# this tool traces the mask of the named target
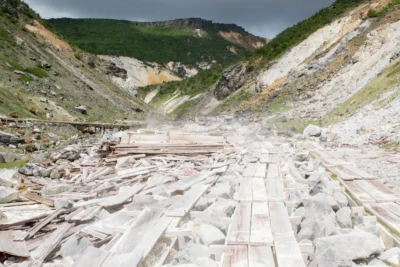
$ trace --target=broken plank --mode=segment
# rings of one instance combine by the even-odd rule
[[[397,232],[397,234],[400,234],[400,216],[398,216],[394,214],[379,203],[367,203],[369,204],[364,204],[364,207],[375,215],[377,218]]]
[[[255,245],[260,246],[258,245],[273,246],[273,239],[271,225],[269,215],[269,207],[267,201],[262,203],[252,203],[251,228],[250,245]]]
[[[32,237],[40,230],[45,226],[51,222],[52,220],[56,218],[66,210],[67,209],[61,209],[54,211],[54,212],[42,220],[32,228],[30,230],[28,233],[27,238],[31,238]]]
[[[33,261],[32,262],[31,266],[38,266],[36,267],[42,266],[43,263],[46,258],[61,241],[65,234],[69,231],[73,224],[65,223],[60,226],[36,249],[33,251],[31,257]]]
[[[209,186],[210,185],[206,185],[201,184],[194,186],[188,191],[186,192],[185,193],[180,201],[176,203],[174,203],[169,207],[165,213],[168,216],[172,216],[181,217],[185,216],[196,203],[203,194],[208,190]]]
[[[0,252],[4,253],[5,254],[11,255],[19,257],[24,257],[26,258],[30,257],[30,254],[26,244],[25,241],[13,241],[14,237],[14,232],[10,231],[3,231],[5,232],[0,232]]]
[[[355,180],[354,183],[356,184],[376,200],[376,202],[391,202],[396,201],[400,199],[400,197],[395,194],[394,193],[394,192],[387,188],[387,190],[384,185],[376,183],[371,180]]]
[[[248,251],[247,246],[227,246],[227,247],[224,254],[223,255],[223,267],[248,267]]]
[[[283,184],[282,180],[274,179],[267,179],[266,182],[268,197],[268,201],[272,202],[273,201],[285,201],[286,198],[285,195],[283,188]]]
[[[250,241],[251,223],[251,210],[252,208],[251,203],[239,203],[236,207],[235,212],[233,216],[231,229],[228,238],[228,244],[233,245],[243,244],[247,245]]]
[[[270,246],[249,246],[248,251],[248,266],[251,267],[275,267],[274,257]]]
[[[30,200],[34,201],[38,203],[44,204],[48,206],[54,206],[54,200],[43,197],[38,194],[30,192],[26,192],[22,194],[22,196]]]
[[[113,197],[108,199],[104,202],[101,202],[98,204],[104,207],[111,207],[120,205],[125,203],[126,202],[136,194],[142,190],[146,185],[146,183],[138,183],[130,187],[127,187],[123,189],[121,188],[119,194]]]
[[[243,174],[243,177],[246,178],[253,178],[255,174],[257,166],[257,164],[255,163],[249,163],[246,168]]]

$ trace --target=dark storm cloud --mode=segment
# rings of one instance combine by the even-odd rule
[[[234,23],[244,27],[249,31],[254,34],[271,38],[284,29],[313,14],[321,8],[329,6],[334,0],[25,0],[28,4],[40,14],[44,18],[64,17],[83,18],[109,18],[130,20],[137,21],[157,21],[174,19],[178,18],[199,17],[217,22],[230,23]]]

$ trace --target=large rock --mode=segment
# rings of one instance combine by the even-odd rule
[[[299,152],[301,153],[297,153],[294,157],[294,160],[297,161],[301,162],[308,161],[310,157],[309,153],[307,152]]]
[[[394,247],[382,253],[381,254],[378,258],[388,264],[389,266],[394,267],[400,267],[400,248],[398,247]]]
[[[315,260],[318,267],[336,267],[351,266],[353,260],[366,259],[372,255],[380,253],[383,249],[383,246],[379,238],[364,231],[360,230],[355,230],[350,233],[341,235],[332,236],[319,238],[315,240]]]
[[[67,198],[56,198],[54,202],[54,206],[57,210],[63,208],[67,209],[72,208],[72,207],[74,203],[73,201]]]
[[[370,262],[369,262],[368,266],[371,267],[388,267],[388,265],[384,262],[378,259],[374,259]]]
[[[0,213],[0,224],[6,223],[8,219],[5,213],[1,212]]]
[[[204,257],[209,258],[210,256],[210,252],[208,247],[203,245],[199,245],[192,243],[188,243],[186,247],[185,247],[175,255],[174,259],[174,263],[179,264],[192,263],[196,261],[198,259]]]
[[[336,216],[337,221],[340,227],[345,228],[351,228],[352,226],[351,209],[348,207],[344,207],[337,211]]]
[[[313,233],[311,237],[306,239],[314,240],[316,238],[321,237],[328,236],[334,233],[337,225],[335,213],[332,209],[326,196],[322,194],[319,194],[303,201],[303,205],[305,209],[304,219],[301,224],[301,229],[306,228],[311,229]]]
[[[217,83],[215,88],[214,91],[214,96],[220,101],[224,99],[242,87],[245,83],[245,78],[246,66],[243,64],[237,64],[227,69],[222,73],[221,77]]]
[[[87,239],[84,237],[79,240],[73,238],[68,239],[65,243],[62,244],[61,249],[61,254],[63,258],[67,257],[71,257],[74,261],[77,260],[85,249],[90,246],[93,246],[91,242]]]
[[[196,260],[195,264],[200,267],[218,267],[218,263],[209,258],[201,257]]]
[[[220,230],[215,227],[211,225],[205,224],[203,224],[199,226],[197,233],[196,233],[199,237],[202,243],[203,244],[208,246],[209,245],[213,245],[224,244],[225,240],[225,236]]]
[[[7,187],[1,186],[0,187],[0,204],[11,202],[16,200],[19,199],[19,191],[15,189]]]
[[[329,201],[329,203],[333,210],[336,212],[341,208],[340,206],[335,199],[331,196],[327,196],[327,197]]]
[[[230,200],[219,198],[218,200],[213,202],[204,212],[210,215],[211,216],[222,217],[226,217],[230,218],[235,210],[236,202],[232,200]]]
[[[314,185],[312,188],[310,191],[310,195],[314,196],[321,193],[328,196],[332,196],[334,189],[334,188],[331,182],[329,181],[324,180],[323,178],[319,178],[317,181],[313,181],[309,179],[308,183],[309,185],[314,184]]]
[[[321,136],[322,130],[319,126],[311,125],[309,125],[304,129],[303,134],[304,136],[308,136],[317,137]]]
[[[231,199],[233,195],[234,191],[233,187],[227,182],[223,183],[218,183],[213,187],[211,188],[209,193],[204,197],[208,198],[220,198]]]
[[[23,167],[19,169],[18,170],[19,173],[24,175],[27,176],[32,176],[33,174],[33,170],[27,167]]]
[[[63,193],[72,191],[72,186],[67,184],[49,184],[45,186],[44,186],[41,191],[42,195],[55,195]]]
[[[333,195],[333,197],[341,207],[347,207],[348,205],[348,200],[346,196],[341,192],[335,192]]]

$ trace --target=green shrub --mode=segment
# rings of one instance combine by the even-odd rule
[[[76,52],[74,54],[75,58],[81,61],[82,59],[82,57],[80,53]]]
[[[369,18],[378,17],[379,15],[380,14],[376,11],[372,9],[371,8],[368,12],[367,17]]]
[[[28,72],[40,78],[47,77],[49,76],[47,71],[41,68],[33,67],[35,68],[25,68],[24,71]]]

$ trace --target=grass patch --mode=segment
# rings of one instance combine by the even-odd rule
[[[232,111],[230,110],[233,109],[245,101],[249,100],[250,99],[252,95],[248,92],[247,93],[246,88],[243,88],[233,94],[223,101],[214,111],[215,113],[227,111],[226,112]]]
[[[386,15],[393,7],[400,4],[400,0],[392,0],[390,3],[381,10],[377,11],[379,10],[370,9],[368,12],[367,17],[370,18],[382,17]]]
[[[8,32],[4,28],[0,27],[0,40],[5,41],[10,41],[11,39],[11,38]]]
[[[39,116],[31,113],[28,108],[38,109],[38,107],[34,105],[29,100],[27,96],[23,91],[19,91],[13,90],[8,88],[0,87],[0,113],[3,114],[8,115],[12,112],[15,112],[19,117],[24,118],[42,118]]]
[[[25,82],[29,82],[33,80],[30,76],[22,74],[21,76],[20,74],[20,78]]]
[[[47,71],[41,68],[35,67],[33,68],[25,68],[24,71],[28,72],[40,78],[48,77],[49,76]]]
[[[400,59],[395,62],[381,72],[378,76],[374,78],[365,86],[357,92],[345,102],[339,105],[333,110],[324,116],[323,124],[327,125],[338,122],[347,118],[354,114],[360,108],[375,101],[375,105],[378,107],[382,107],[389,102],[392,98],[384,99],[386,100],[376,101],[383,95],[393,90],[395,86],[397,86],[400,79]],[[395,94],[399,94],[398,90]]]
[[[292,108],[286,105],[286,98],[278,96],[279,97],[276,97],[267,102],[266,106],[267,110],[268,111],[272,113],[277,113],[289,111]]]
[[[21,161],[13,161],[15,162],[4,163],[0,163],[0,169],[11,169],[20,168],[24,166],[25,164],[25,162]]]

